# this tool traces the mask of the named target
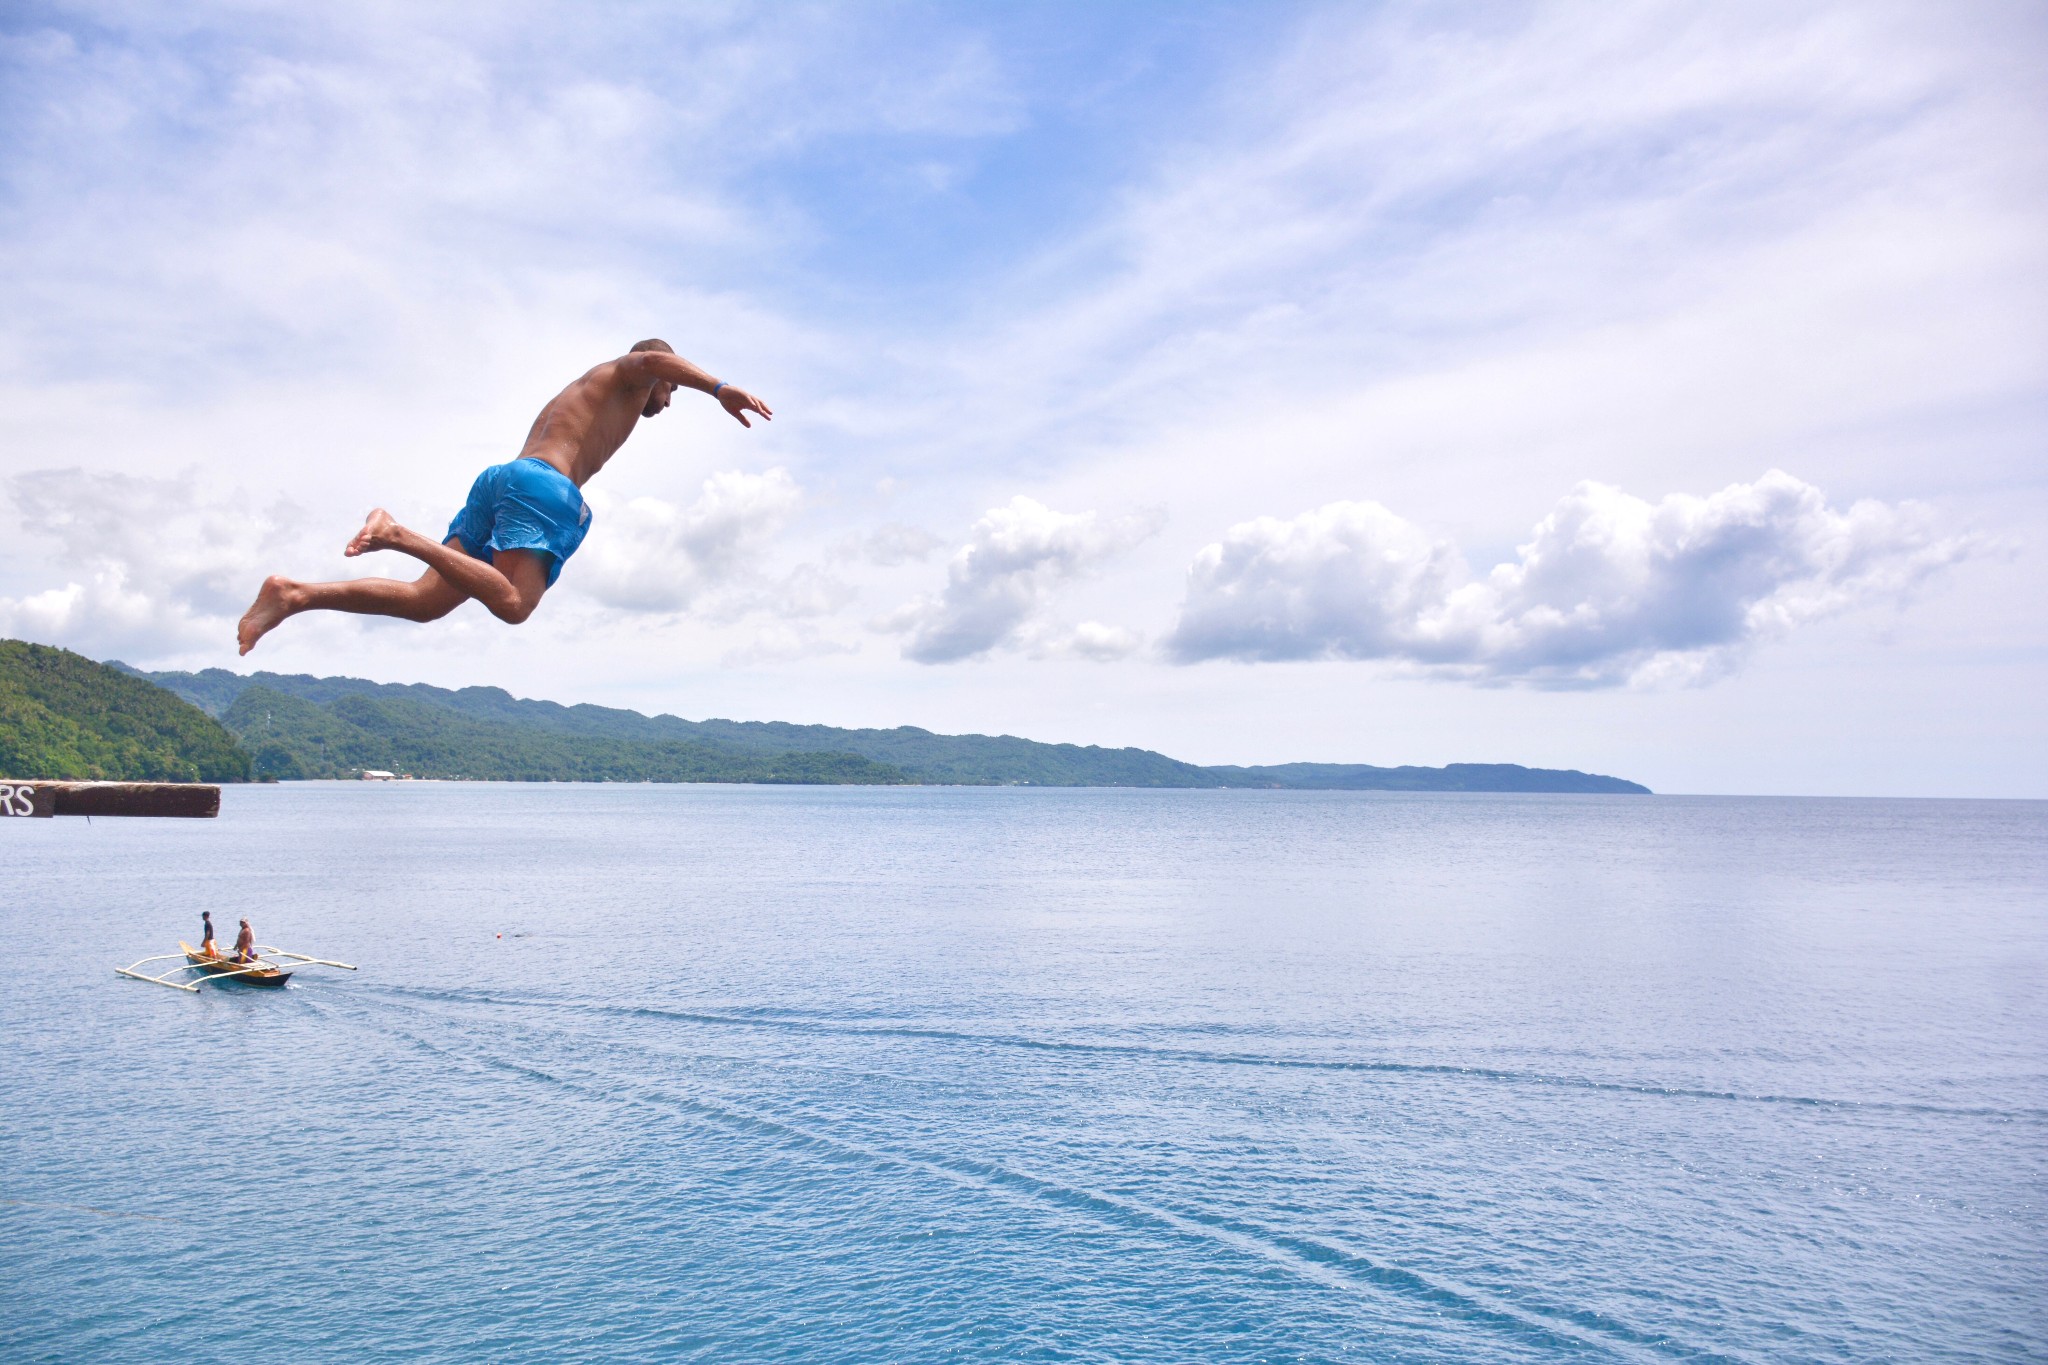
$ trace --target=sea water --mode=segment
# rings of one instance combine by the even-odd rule
[[[306,784],[228,790],[219,820],[0,823],[0,1357],[10,1361],[314,1360],[1095,1361],[2026,1360],[2048,1347],[2048,804],[1197,791]],[[211,984],[195,996],[117,977],[112,968],[196,937],[202,908],[229,938],[246,915],[261,941],[360,964],[358,973],[306,968],[281,993]]]

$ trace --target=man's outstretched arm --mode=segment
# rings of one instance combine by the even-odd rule
[[[752,412],[772,421],[772,410],[751,393],[719,380],[687,360],[670,352],[645,351],[631,353],[620,360],[620,375],[629,383],[665,382],[678,387],[690,388],[711,395],[743,426],[752,426],[745,413]]]

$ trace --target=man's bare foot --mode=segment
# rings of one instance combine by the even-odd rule
[[[264,635],[295,611],[294,597],[296,585],[281,576],[272,575],[265,580],[255,601],[238,623],[239,654],[246,655]]]
[[[363,526],[345,547],[344,556],[355,557],[376,550],[393,548],[397,535],[405,529],[384,509],[376,507],[368,516]]]

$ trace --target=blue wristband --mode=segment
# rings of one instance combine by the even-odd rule
[[[716,397],[720,389],[727,386],[726,381],[719,381],[710,392],[712,396]]]

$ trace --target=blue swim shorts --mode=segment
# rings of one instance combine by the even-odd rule
[[[574,482],[546,462],[529,456],[488,468],[475,480],[465,505],[450,524],[448,533],[470,557],[490,562],[497,551],[530,550],[548,556],[548,586],[553,587],[563,565],[581,544],[591,522],[591,511]]]

